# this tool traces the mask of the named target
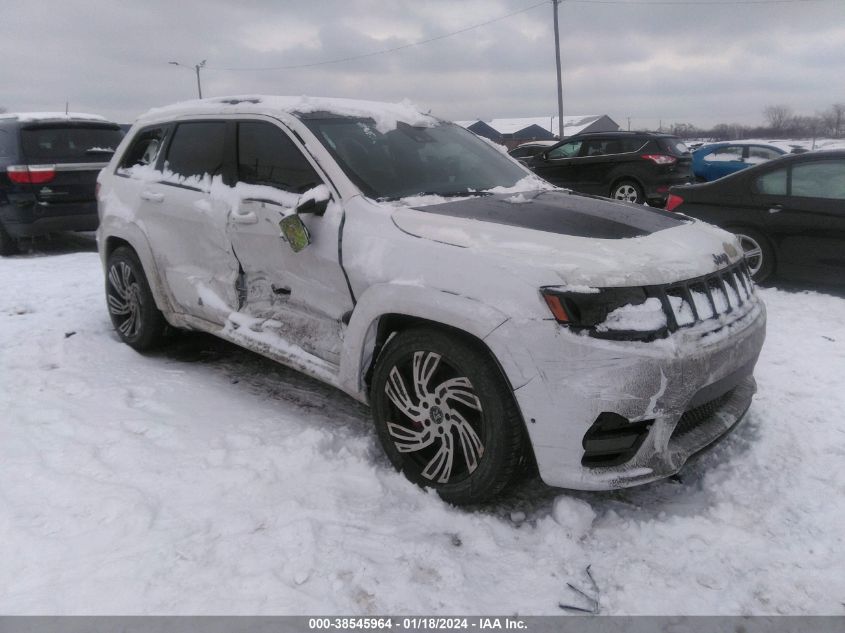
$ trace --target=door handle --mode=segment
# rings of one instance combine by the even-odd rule
[[[140,196],[142,199],[157,203],[161,203],[164,199],[164,195],[159,193],[152,192],[147,190],[145,190],[140,193]]]
[[[243,213],[231,212],[231,218],[233,223],[242,224],[256,224],[258,221],[258,217],[255,212],[249,211],[251,212]]]
[[[772,214],[777,213],[783,210],[783,206],[779,204],[776,204],[769,208],[769,213]]]

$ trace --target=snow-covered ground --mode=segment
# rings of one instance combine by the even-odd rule
[[[584,570],[590,564],[599,589],[602,614],[845,614],[845,299],[833,294],[762,289],[769,311],[769,336],[757,369],[759,392],[745,425],[674,479],[638,489],[608,493],[572,493],[527,481],[495,506],[460,511],[404,481],[382,457],[365,408],[340,393],[255,355],[203,335],[179,335],[168,349],[144,357],[116,341],[104,307],[101,270],[91,239],[72,238],[36,255],[0,259],[0,613],[124,614],[463,613],[562,614],[559,602],[587,606],[566,582],[590,590]]]

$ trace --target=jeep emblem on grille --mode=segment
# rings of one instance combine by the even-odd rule
[[[713,260],[716,265],[725,265],[729,263],[729,259],[728,255],[723,253],[724,254],[713,254]]]

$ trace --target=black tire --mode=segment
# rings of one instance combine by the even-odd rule
[[[618,200],[641,204],[645,203],[645,196],[642,188],[636,181],[626,179],[615,182],[610,191],[610,198]]]
[[[0,256],[7,256],[16,254],[19,252],[17,240],[11,237],[2,225],[0,223]]]
[[[124,343],[139,351],[144,351],[154,348],[162,342],[166,327],[166,321],[156,305],[140,261],[134,251],[127,247],[119,247],[110,254],[107,261],[105,285],[108,311],[117,334]]]
[[[524,450],[523,424],[512,393],[498,367],[480,346],[457,335],[435,328],[422,327],[401,332],[392,338],[379,355],[372,380],[371,401],[378,436],[390,461],[414,483],[436,489],[441,498],[456,505],[484,502],[498,495],[514,477],[520,465]]]
[[[760,232],[754,229],[742,227],[735,227],[730,229],[739,239],[742,248],[753,280],[757,283],[761,283],[771,276],[775,269],[776,261],[774,250],[768,238]]]

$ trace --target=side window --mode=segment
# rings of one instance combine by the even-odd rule
[[[165,165],[167,169],[182,177],[201,177],[207,174],[212,176],[218,174],[222,171],[224,163],[224,145],[226,124],[220,120],[216,122],[197,122],[181,123],[177,126],[168,150]]]
[[[761,146],[749,146],[749,153],[748,157],[750,163],[759,163],[774,159],[781,155],[777,152],[769,148]]]
[[[743,146],[728,146],[719,148],[711,152],[704,156],[704,160],[715,162],[738,161],[742,161],[743,151]]]
[[[12,157],[12,148],[11,137],[9,133],[4,130],[0,130],[0,157]]]
[[[599,156],[607,154],[606,147],[609,141],[602,139],[591,139],[584,142],[584,147],[583,156]]]
[[[562,145],[549,152],[548,157],[550,159],[570,158],[578,155],[583,141],[572,141],[574,142],[569,142]]]
[[[238,180],[245,183],[271,186],[294,193],[301,193],[321,183],[321,179],[301,151],[282,130],[271,124],[262,122],[239,122],[238,127]]]
[[[641,150],[645,146],[646,142],[641,138],[624,138],[620,140],[621,150],[622,153],[635,152]]]
[[[754,186],[757,193],[768,195],[786,195],[787,189],[787,169],[783,168],[768,173],[758,178],[755,182]]]
[[[159,152],[163,144],[165,133],[165,127],[159,127],[143,130],[137,135],[122,159],[118,169],[129,168],[138,165],[147,165],[154,166],[158,157]]]
[[[791,195],[798,197],[808,197],[845,200],[845,160],[824,160],[793,166],[792,171]]]

